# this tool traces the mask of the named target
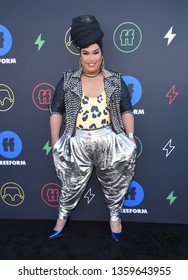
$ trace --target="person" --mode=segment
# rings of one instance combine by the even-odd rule
[[[64,72],[63,76],[56,88],[50,107],[50,120],[51,138],[53,149],[53,159],[58,178],[62,187],[59,199],[59,215],[55,226],[49,238],[54,238],[62,235],[67,219],[80,200],[94,168],[103,191],[107,207],[109,211],[111,235],[117,242],[122,232],[121,215],[124,199],[131,181],[135,173],[136,151],[136,146],[134,136],[134,118],[128,88],[119,73],[107,70],[104,66],[103,50],[102,39],[104,35],[99,23],[93,15],[82,15],[72,19],[71,32],[70,31],[72,43],[80,50],[80,64],[78,70]],[[65,124],[64,131],[61,135],[62,121],[65,114]]]

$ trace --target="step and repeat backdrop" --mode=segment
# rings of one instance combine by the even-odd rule
[[[188,223],[188,173],[187,162],[188,154],[187,143],[188,139],[187,116],[188,96],[187,92],[188,82],[187,76],[188,70],[188,19],[187,15],[188,7],[188,2],[184,0],[135,0],[129,1],[121,0],[111,1],[91,0],[69,1],[62,0],[28,1],[20,0],[14,1],[8,0],[2,2],[0,6],[0,186],[0,219],[56,219],[58,212],[58,200],[61,187],[57,179],[53,163],[50,135],[48,104],[50,104],[56,86],[64,71],[71,69],[77,69],[79,65],[79,54],[70,41],[70,27],[72,18],[79,15],[91,13],[98,19],[104,32],[104,58],[106,68],[123,73],[123,78],[129,88],[135,116],[135,131],[138,150],[136,174],[130,186],[128,194],[124,202],[122,217],[124,221],[152,222],[169,223]],[[108,220],[109,218],[101,188],[94,171],[83,196],[79,204],[70,217],[75,220]]]

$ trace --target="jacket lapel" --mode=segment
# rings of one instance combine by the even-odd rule
[[[109,107],[110,99],[111,95],[118,89],[117,83],[115,82],[116,80],[116,76],[115,78],[113,72],[111,72],[105,69],[103,69],[104,83],[105,90],[107,99],[107,104]]]
[[[81,98],[82,96],[82,91],[81,76],[82,69],[80,69],[78,70],[71,75],[69,85],[70,83],[70,87],[69,88],[71,92],[73,92]]]

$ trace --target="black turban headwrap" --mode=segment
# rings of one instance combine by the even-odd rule
[[[72,42],[78,49],[86,48],[95,43],[97,43],[101,49],[102,51],[102,38],[104,34],[100,27],[99,23],[93,15],[81,15],[83,16],[79,16],[72,19],[72,23],[70,33]]]

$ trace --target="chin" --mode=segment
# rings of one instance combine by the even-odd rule
[[[100,67],[98,68],[99,67],[95,68],[97,67],[93,68],[88,68],[87,67],[86,72],[90,74],[94,74],[99,71],[100,71]]]

